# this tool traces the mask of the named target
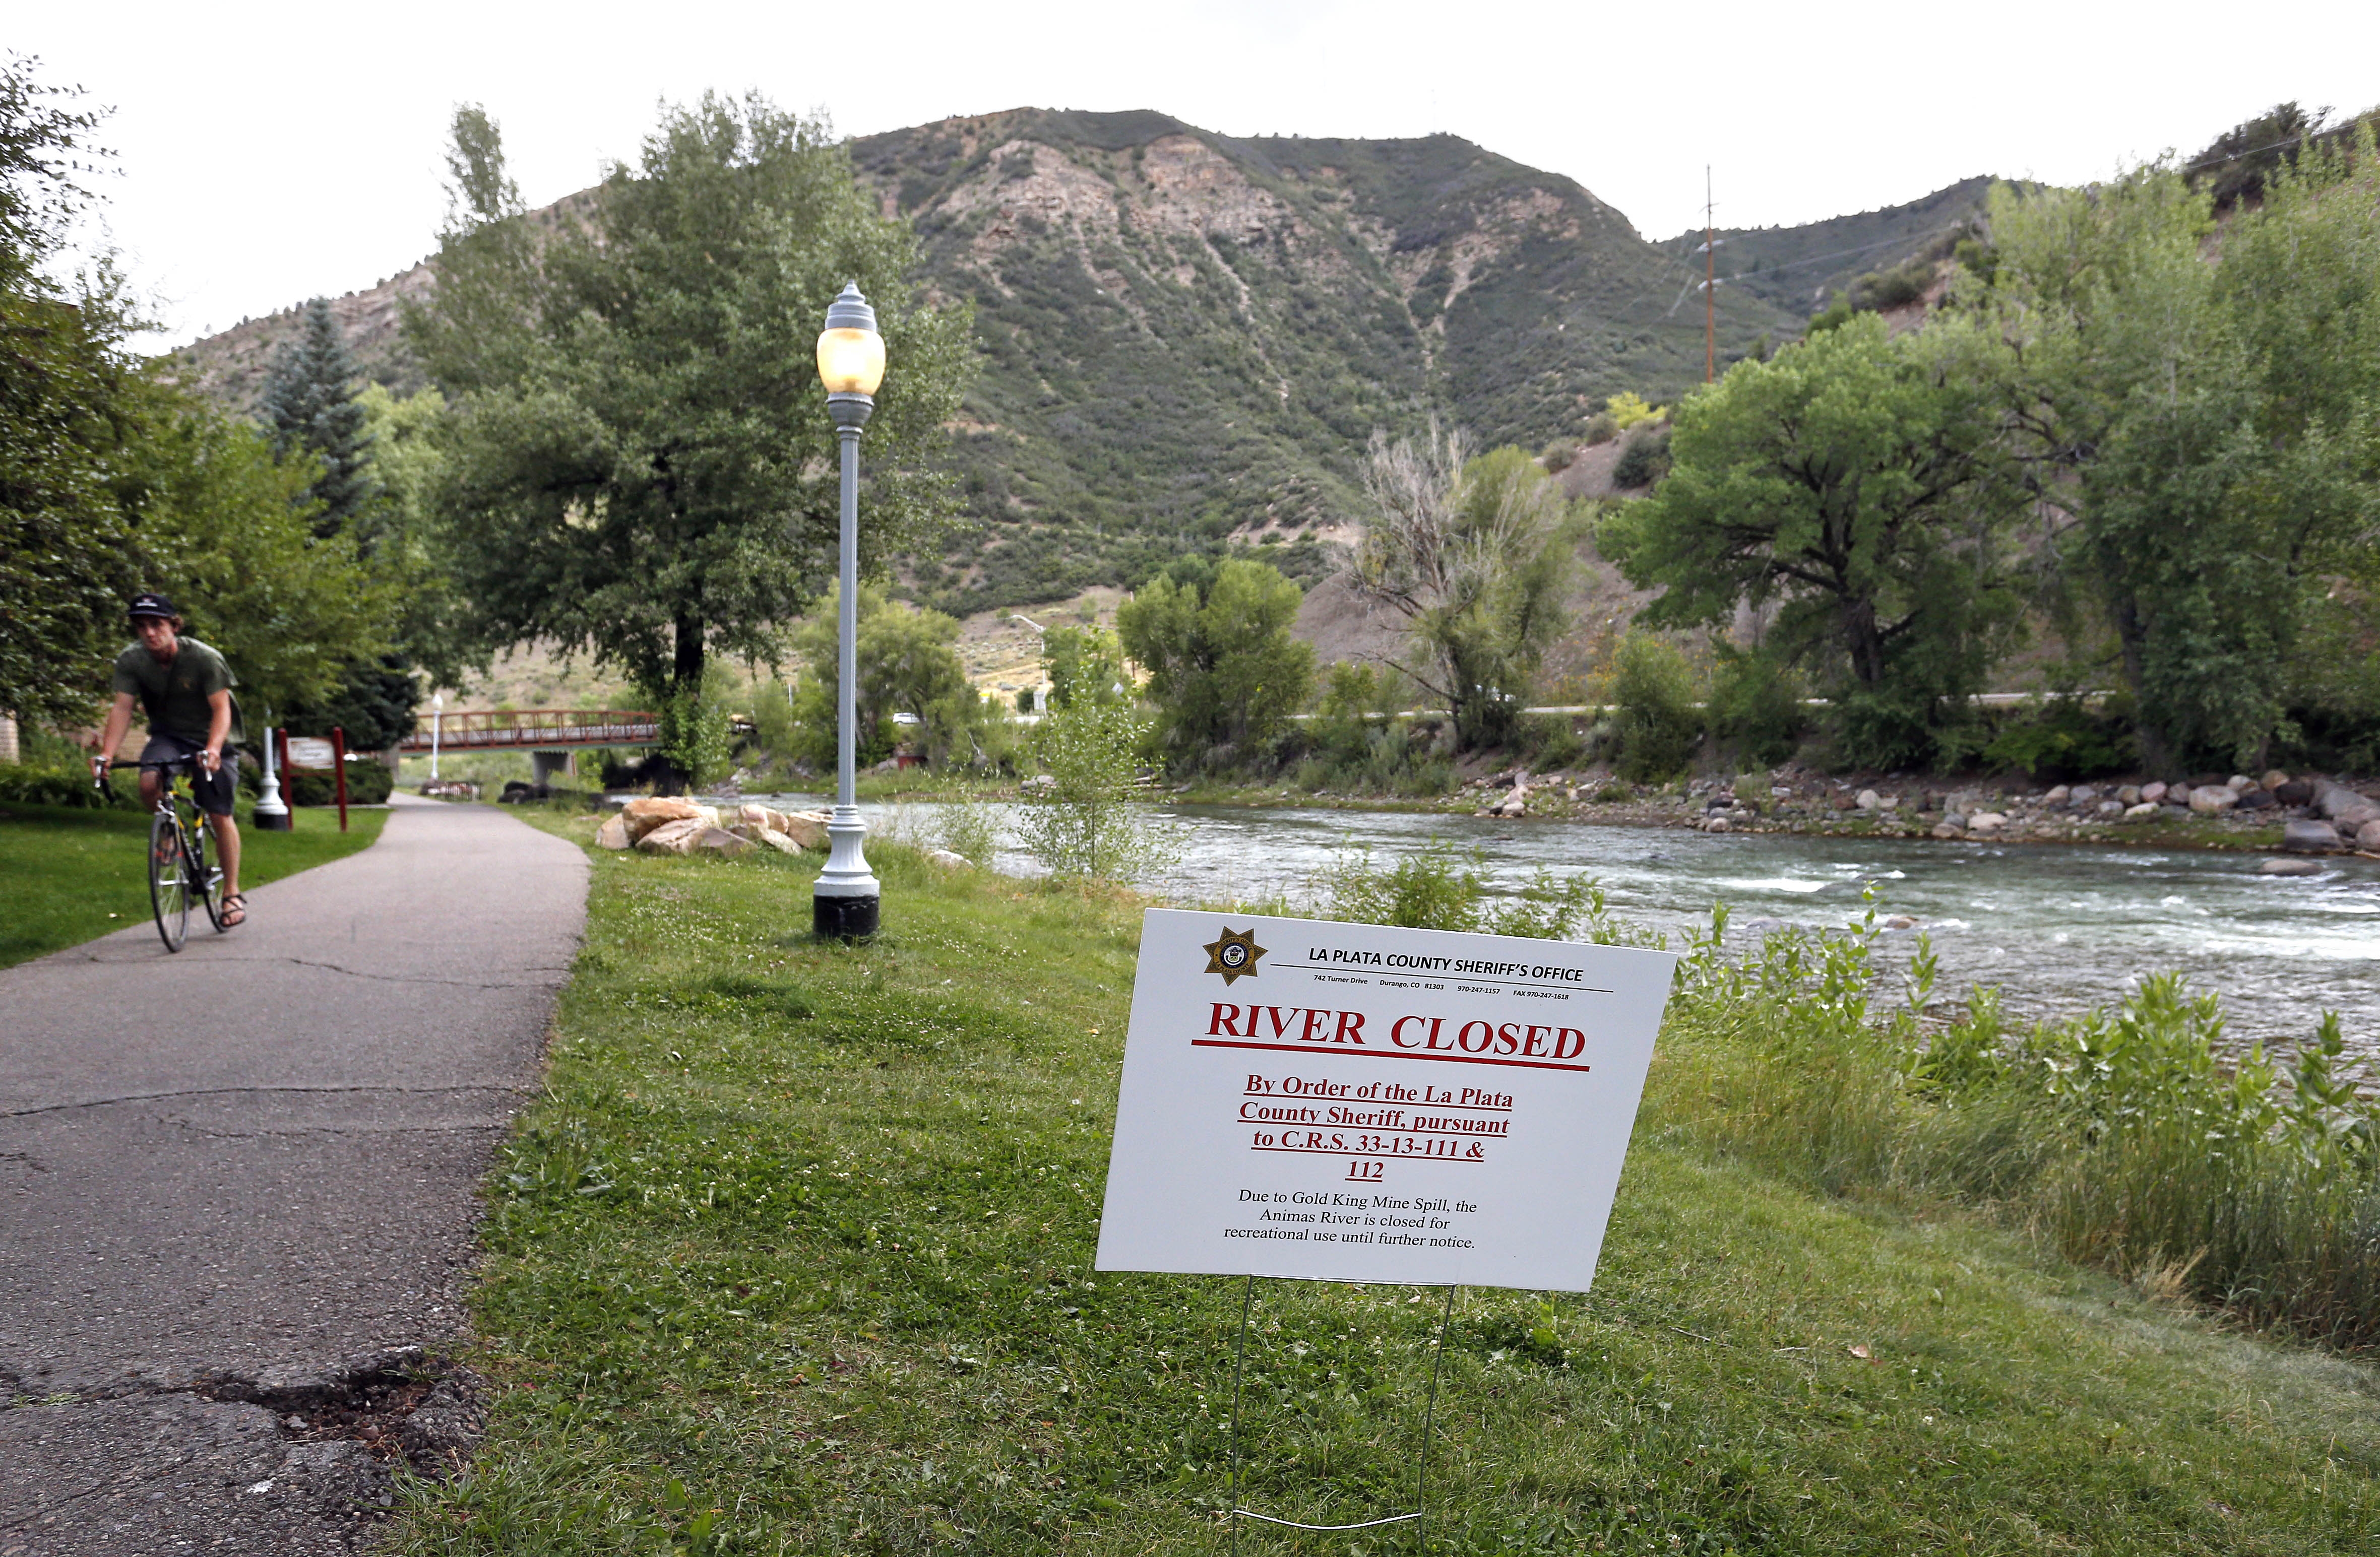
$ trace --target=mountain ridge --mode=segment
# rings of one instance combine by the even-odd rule
[[[1256,545],[1306,579],[1320,578],[1363,510],[1358,463],[1371,432],[1413,433],[1434,416],[1467,428],[1482,444],[1538,445],[1573,432],[1607,396],[1626,389],[1664,400],[1701,380],[1702,311],[1672,306],[1695,279],[1690,266],[1574,179],[1532,168],[1450,134],[1402,139],[1221,136],[1153,110],[1094,113],[1023,108],[939,121],[847,141],[856,175],[917,234],[922,287],[975,304],[982,367],[953,424],[950,464],[975,526],[941,556],[910,560],[908,584],[920,598],[959,611],[1069,597],[1090,585],[1130,584],[1186,549]],[[296,311],[253,320],[171,354],[168,373],[247,412],[275,348],[296,330]],[[399,302],[433,285],[427,262],[332,303],[371,377],[403,391],[421,382],[398,332]],[[1800,331],[1806,313],[1774,289],[1738,285],[1718,294],[1721,364]],[[1769,228],[1761,240],[1784,264],[1825,246]],[[547,221],[595,196],[590,189],[537,213]],[[1913,230],[1925,213],[1888,219]]]

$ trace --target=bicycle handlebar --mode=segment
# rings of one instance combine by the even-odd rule
[[[116,768],[136,769],[153,767],[168,772],[186,771],[195,779],[198,769],[198,757],[191,754],[155,763],[113,759],[93,762],[95,789],[112,803],[116,797],[108,778]]]

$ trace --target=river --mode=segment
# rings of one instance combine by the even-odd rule
[[[1872,884],[1878,920],[1906,914],[1918,925],[1883,937],[1888,957],[1902,962],[1920,932],[1929,936],[1941,962],[1940,991],[1956,995],[1973,982],[1998,985],[2010,1012],[2028,1017],[2066,1013],[2118,999],[2141,975],[2174,968],[2222,995],[2233,1038],[2292,1048],[2328,1008],[2340,1010],[2351,1046],[2380,1053],[2380,864],[2351,857],[2330,859],[2314,877],[2263,877],[2260,853],[1742,834],[1709,835],[1681,829],[1294,807],[1262,809],[1173,806],[1158,813],[1183,834],[1182,863],[1140,885],[1173,900],[1214,903],[1284,893],[1298,901],[1341,848],[1370,849],[1381,860],[1436,838],[1475,851],[1491,886],[1511,890],[1540,866],[1596,876],[1619,914],[1673,933],[1706,922],[1713,901],[1726,900],[1736,926],[1753,932],[1776,924],[1834,929],[1863,911],[1862,892]],[[930,839],[936,805],[865,806],[872,827]],[[1023,855],[1002,853],[1000,868],[1022,875],[1037,870]],[[771,801],[819,804],[813,795]]]

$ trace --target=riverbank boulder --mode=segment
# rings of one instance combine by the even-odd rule
[[[2236,807],[2240,797],[2237,792],[2224,785],[2205,785],[2193,788],[2190,793],[2188,807],[2194,815],[2220,816],[2227,814]]]
[[[2343,836],[2351,835],[2368,822],[2380,818],[2380,805],[2354,790],[2329,780],[2317,780],[2313,806],[2316,813],[2338,826]]]
[[[2313,860],[2304,858],[2267,858],[2259,867],[2259,874],[2267,876],[2309,876],[2323,874],[2325,867]]]
[[[2358,830],[2354,841],[2355,848],[2361,851],[2370,853],[2380,853],[2380,818],[2363,823]]]
[[[2300,819],[2287,822],[2281,847],[2286,851],[2298,853],[2326,853],[2338,851],[2342,846],[2339,833],[2334,824],[2312,819]]]
[[[721,824],[726,830],[757,842],[769,842],[767,835],[775,834],[788,839],[800,849],[823,850],[827,847],[826,827],[830,816],[824,812],[783,812],[755,803],[746,803],[722,813]]]
[[[700,853],[730,858],[749,851],[756,845],[698,816],[669,821],[645,834],[635,845],[639,852],[685,856]]]
[[[631,843],[640,845],[646,837],[663,826],[678,822],[698,821],[715,827],[719,815],[714,809],[681,797],[648,796],[630,801],[621,810],[619,816]]]
[[[674,817],[659,822],[636,837],[634,846],[638,851],[654,854],[683,854],[690,849],[693,838],[709,825],[698,817]]]

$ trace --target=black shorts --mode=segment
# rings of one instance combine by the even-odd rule
[[[216,771],[211,775],[194,761],[192,765],[193,793],[200,810],[212,815],[227,816],[233,813],[237,791],[237,754],[227,749]],[[152,730],[139,759],[143,769],[197,756],[205,749],[205,742]]]

